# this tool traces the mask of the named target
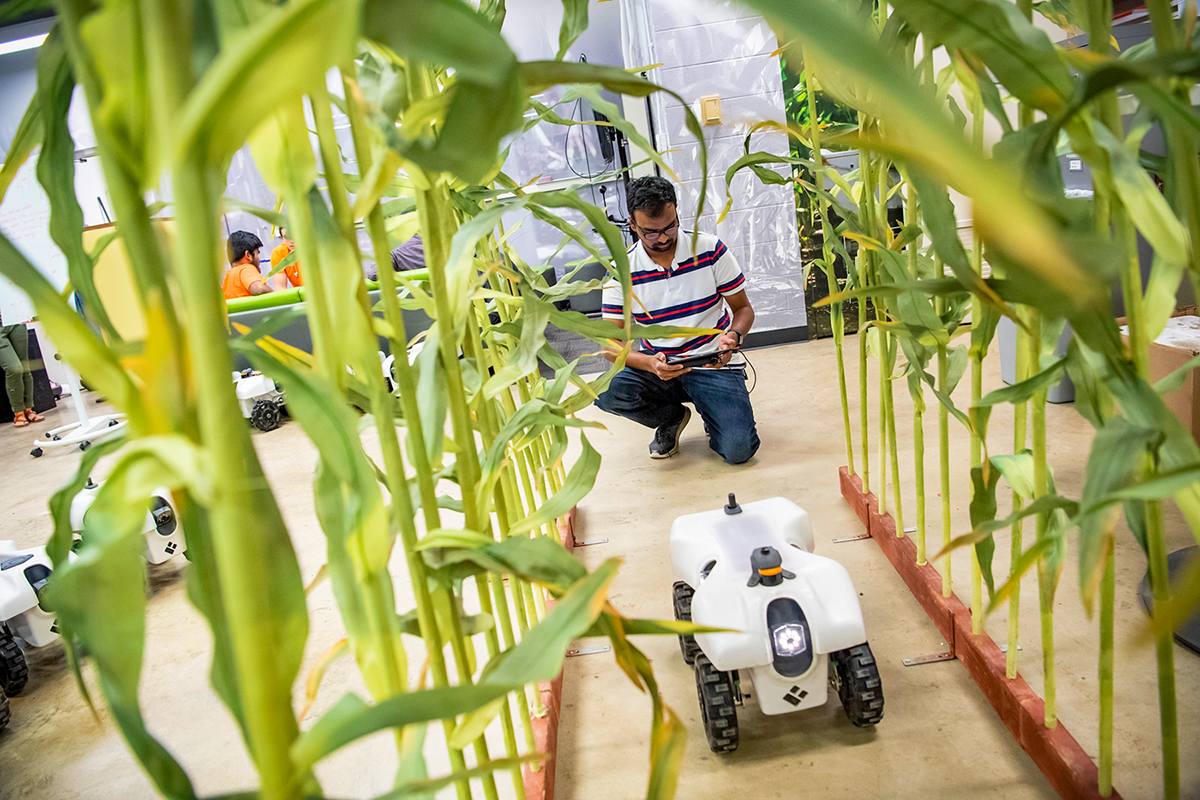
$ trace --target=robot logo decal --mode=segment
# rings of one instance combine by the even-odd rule
[[[802,690],[799,686],[793,686],[785,696],[782,698],[793,706],[797,706],[808,696],[808,692],[806,690]]]

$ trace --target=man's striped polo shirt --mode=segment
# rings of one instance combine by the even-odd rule
[[[721,298],[744,290],[745,278],[734,256],[715,235],[700,233],[695,241],[695,255],[680,259],[680,253],[692,253],[693,233],[681,230],[677,238],[675,266],[669,271],[655,263],[645,251],[640,241],[629,250],[633,295],[632,316],[638,323],[727,330],[731,327],[731,314]],[[712,334],[684,339],[641,339],[641,349],[646,352],[673,355],[714,351],[717,346],[717,335]],[[611,281],[603,290],[602,315],[604,319],[618,321],[623,320],[623,299],[621,285]],[[743,359],[736,355],[729,366],[738,366]]]

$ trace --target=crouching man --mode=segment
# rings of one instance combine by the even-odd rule
[[[703,420],[710,447],[731,465],[749,461],[760,445],[746,383],[744,359],[737,353],[724,353],[713,366],[691,368],[668,364],[667,357],[738,349],[754,321],[754,312],[744,290],[745,279],[734,257],[715,235],[699,234],[693,254],[691,232],[681,231],[675,189],[669,181],[659,177],[644,177],[631,182],[627,198],[631,228],[639,240],[629,252],[635,302],[631,316],[641,324],[718,329],[725,332],[686,339],[643,339],[628,355],[625,366],[595,403],[601,410],[622,416],[656,430],[649,447],[651,458],[665,459],[678,453],[680,437],[692,414],[683,403],[691,403]],[[618,283],[604,287],[602,317],[624,328],[622,290]],[[611,351],[605,357],[614,362],[617,355]]]

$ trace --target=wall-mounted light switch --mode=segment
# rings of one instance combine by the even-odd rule
[[[720,95],[713,95],[704,96],[699,98],[700,108],[700,115],[702,124],[706,126],[713,126],[722,124],[722,113]]]

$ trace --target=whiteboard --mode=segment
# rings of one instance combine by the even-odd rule
[[[36,154],[21,167],[0,205],[0,230],[35,267],[60,291],[66,286],[68,279],[66,258],[52,241],[49,231],[50,207],[48,198],[36,177]],[[27,296],[7,277],[0,276],[0,312],[6,325],[30,320],[34,315],[33,305]]]

